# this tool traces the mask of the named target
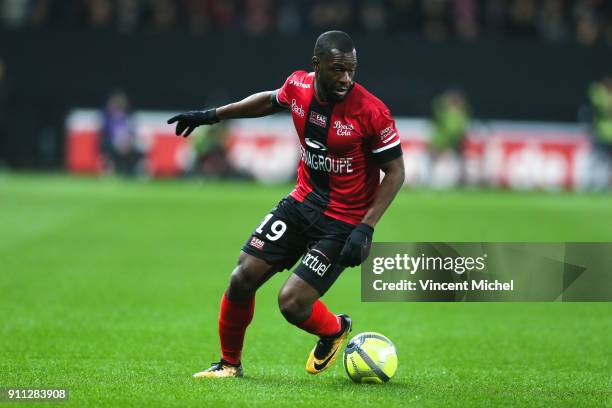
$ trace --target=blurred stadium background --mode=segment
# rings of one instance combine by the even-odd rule
[[[291,71],[309,67],[313,40],[324,29],[339,28],[352,33],[359,50],[358,80],[383,100],[397,117],[406,156],[407,184],[443,187],[459,184],[500,186],[520,189],[573,190],[602,189],[608,185],[612,130],[612,3],[598,0],[489,0],[291,1],[269,0],[120,0],[2,0],[0,8],[1,33],[0,38],[0,163],[5,168],[66,170],[76,173],[98,174],[111,170],[119,173],[169,177],[187,175],[251,178],[268,182],[291,180],[298,147],[289,121],[282,117],[233,123],[187,141],[174,138],[164,120],[171,112],[223,104],[257,91],[278,88]]]
[[[353,1],[217,0],[0,0],[0,312],[0,386],[70,387],[73,406],[201,406],[202,402],[235,406],[337,405],[392,406],[407,403],[426,406],[608,406],[612,405],[609,346],[612,342],[611,304],[509,304],[361,303],[358,270],[347,271],[325,298],[331,309],[352,314],[356,331],[379,330],[397,343],[400,362],[397,377],[384,388],[353,387],[339,366],[314,379],[303,374],[303,361],[313,339],[285,323],[277,309],[276,292],[288,274],[279,274],[262,289],[245,351],[246,380],[229,384],[193,383],[189,375],[217,358],[216,331],[218,301],[244,239],[282,195],[290,191],[298,154],[295,133],[287,116],[230,122],[199,130],[189,139],[176,138],[165,120],[175,112],[223,104],[261,90],[277,89],[294,69],[308,69],[313,43],[320,32],[337,27],[350,32],[358,48],[359,66],[356,79],[384,101],[396,117],[405,153],[407,184],[376,229],[377,241],[612,241],[612,196],[608,193],[612,139],[612,2],[601,0],[373,0]]]

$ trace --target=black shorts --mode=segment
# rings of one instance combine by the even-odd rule
[[[330,288],[344,269],[338,262],[339,255],[350,233],[354,229],[354,225],[327,216],[319,209],[298,201],[289,195],[281,200],[262,221],[245,243],[242,250],[275,266],[278,270],[289,269],[302,257],[300,264],[295,268],[294,273],[315,288],[321,296]]]

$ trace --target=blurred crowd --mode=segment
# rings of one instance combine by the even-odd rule
[[[235,30],[254,35],[270,33],[291,34],[335,28],[370,34],[399,34],[420,35],[432,41],[443,41],[449,38],[470,40],[488,37],[540,38],[552,42],[575,42],[585,45],[592,45],[601,42],[612,45],[612,1],[606,0],[335,0],[328,1],[288,0],[0,0],[0,20],[3,27],[11,29],[42,27],[105,29],[126,32],[151,30],[156,31],[186,30],[196,33]]]
[[[464,143],[473,120],[471,109],[467,97],[460,89],[448,89],[433,100],[432,105],[430,139],[431,178],[428,183],[434,187],[446,187],[453,186],[463,183],[466,172],[464,160]],[[593,149],[590,159],[590,165],[589,172],[598,174],[589,180],[589,189],[607,189],[612,187],[612,73],[590,84],[587,91],[588,103],[578,109],[580,122],[587,127]]]
[[[102,161],[101,167],[104,172],[130,178],[147,176],[147,166],[146,159],[148,146],[137,137],[137,130],[128,95],[122,90],[118,89],[112,92],[100,112],[101,125],[98,143]],[[222,122],[215,126],[207,126],[199,127],[191,136],[189,140],[194,150],[194,157],[187,157],[188,164],[185,168],[185,174],[196,174],[203,175],[209,178],[249,178],[249,176],[233,168],[228,161],[225,141],[227,122]]]
[[[474,120],[467,96],[462,90],[450,88],[435,97],[432,101],[429,130],[428,167],[428,179],[424,181],[430,186],[436,188],[448,188],[466,183],[465,142]],[[123,91],[115,91],[108,100],[102,112],[103,119],[100,146],[104,161],[103,167],[106,171],[125,176],[145,175],[146,171],[142,161],[146,154],[138,143],[127,96]],[[590,84],[587,92],[589,103],[582,107],[581,121],[588,127],[593,148],[589,171],[597,176],[590,177],[588,189],[608,189],[612,184],[612,74]],[[195,156],[188,172],[214,178],[244,178],[249,176],[236,170],[229,162],[226,149],[227,123],[216,126],[199,128],[190,139],[194,149]]]

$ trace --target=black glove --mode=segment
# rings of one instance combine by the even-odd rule
[[[169,119],[166,123],[171,124],[177,121],[175,135],[186,137],[190,135],[195,128],[201,125],[208,125],[216,123],[220,121],[216,113],[216,109],[210,109],[203,111],[191,111],[179,114]],[[186,128],[188,131],[184,132]]]
[[[347,239],[345,244],[341,252],[339,261],[342,265],[352,267],[361,264],[368,256],[370,251],[374,229],[370,225],[363,223],[359,223],[353,230]]]

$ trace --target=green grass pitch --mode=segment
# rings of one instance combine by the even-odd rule
[[[400,365],[393,381],[382,386],[353,384],[346,377],[340,362],[319,377],[306,374],[303,364],[316,339],[285,322],[277,309],[277,292],[288,273],[278,274],[258,293],[255,318],[247,333],[244,355],[245,378],[216,381],[194,381],[190,375],[218,359],[217,318],[219,300],[242,243],[267,212],[292,187],[200,182],[132,182],[70,178],[62,176],[0,176],[0,387],[67,387],[71,393],[69,401],[57,406],[292,406],[541,406],[612,406],[612,304],[608,303],[360,303],[358,269],[347,270],[324,299],[332,311],[349,313],[354,319],[354,333],[377,330],[396,342]],[[612,196],[493,192],[442,192],[402,191],[376,230],[377,241],[612,241]]]

